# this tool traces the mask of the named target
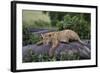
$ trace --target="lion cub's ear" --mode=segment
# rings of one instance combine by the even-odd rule
[[[49,37],[51,37],[51,34],[48,34]]]
[[[44,36],[42,33],[41,35],[42,39]]]

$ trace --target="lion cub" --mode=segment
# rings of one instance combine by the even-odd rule
[[[60,42],[70,43],[68,42],[71,41],[77,41],[81,43],[82,45],[83,43],[80,39],[80,38],[77,33],[71,30],[64,30],[62,31],[49,32],[47,33],[41,34],[41,35],[43,39],[43,40],[37,43],[37,44],[44,43],[42,44],[47,44],[51,43],[52,45],[49,51],[49,55],[51,58],[54,54],[55,49],[56,49]]]

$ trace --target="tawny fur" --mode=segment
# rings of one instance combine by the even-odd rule
[[[51,58],[54,54],[54,52],[56,48],[59,44],[61,42],[69,43],[69,41],[77,41],[82,44],[84,43],[80,40],[80,38],[77,33],[71,30],[64,30],[62,31],[48,32],[49,33],[41,34],[41,35],[43,39],[43,40],[37,43],[38,44],[42,44],[40,43],[47,44],[51,43],[52,45],[49,51],[49,55]]]

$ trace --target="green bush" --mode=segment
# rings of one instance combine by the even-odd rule
[[[60,60],[79,60],[80,58],[79,53],[74,53],[72,54],[66,53],[65,52],[61,54]]]
[[[48,54],[35,54],[34,52],[30,51],[30,56],[31,56],[31,59],[29,60],[29,62],[48,62],[48,61],[65,61],[65,60],[67,61],[67,60],[79,60],[80,59],[80,56],[79,53],[72,53],[72,54],[70,54],[66,52],[61,52],[61,55],[58,57],[57,55],[55,55],[51,58],[48,56]],[[28,62],[24,60],[24,62]],[[30,61],[31,60],[31,61]]]
[[[78,33],[80,37],[80,38],[85,39],[90,39],[90,30],[91,32],[90,27],[90,22],[83,17],[87,15],[83,14],[77,14],[73,16],[69,14],[63,16],[64,19],[62,21],[58,21],[56,24],[56,25],[58,29],[59,30],[70,29]],[[88,16],[88,18],[89,18],[89,17]]]
[[[41,40],[41,38],[37,35],[30,32],[30,28],[28,26],[24,25],[23,26],[23,46],[30,44],[34,44]]]
[[[35,44],[42,39],[37,35],[33,34],[31,34],[29,40],[30,44]]]
[[[60,22],[59,20],[56,25],[58,28],[57,29],[59,30],[63,30],[63,21]]]
[[[30,32],[28,28],[27,29],[27,25],[23,25],[23,36],[22,34],[23,38],[23,46],[29,44],[31,42],[29,41],[31,33]]]

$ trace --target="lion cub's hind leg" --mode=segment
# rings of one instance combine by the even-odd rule
[[[70,43],[69,42],[69,40],[67,39],[63,39],[65,40],[61,40],[60,42],[66,44]]]

